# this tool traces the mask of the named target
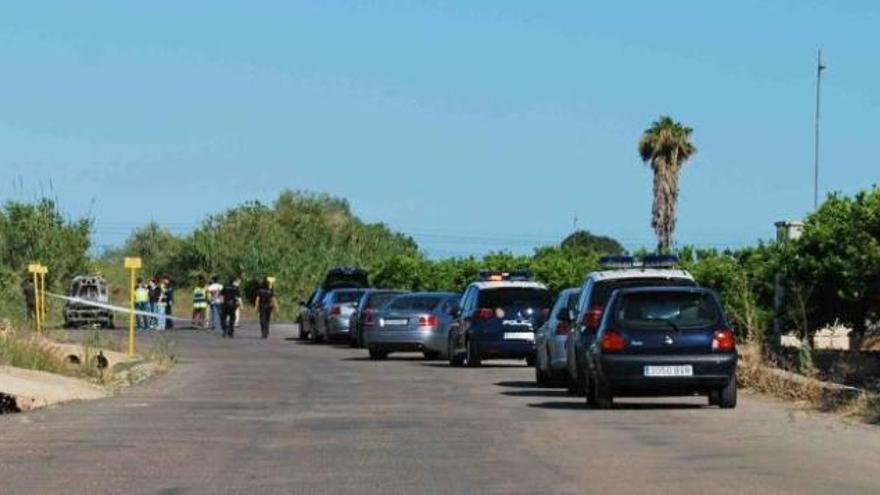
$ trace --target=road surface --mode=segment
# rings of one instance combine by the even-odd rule
[[[172,372],[112,398],[17,415],[0,416],[0,493],[177,493],[462,493],[880,493],[880,428],[847,423],[834,416],[802,412],[770,399],[743,393],[739,408],[730,412],[703,406],[702,399],[630,401],[606,411],[585,410],[580,399],[569,398],[560,390],[533,388],[531,370],[514,361],[480,369],[451,369],[441,362],[425,362],[411,354],[383,362],[370,362],[363,350],[311,345],[290,340],[293,328],[278,329],[267,342],[256,339],[257,330],[250,325],[232,342],[204,332],[181,331],[172,335],[183,358]]]

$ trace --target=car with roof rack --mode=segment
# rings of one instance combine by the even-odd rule
[[[307,301],[300,301],[300,310],[297,322],[299,329],[299,338],[312,340],[316,338],[320,314],[320,308],[328,293],[333,289],[348,288],[369,288],[368,272],[360,268],[352,267],[338,267],[329,270],[320,285],[314,289]]]
[[[694,287],[698,284],[690,273],[678,267],[678,258],[670,255],[650,255],[639,258],[628,256],[606,256],[599,260],[601,268],[588,274],[583,282],[575,308],[570,311],[567,320],[571,329],[565,344],[565,364],[568,393],[584,396],[587,376],[587,365],[586,354],[595,339],[607,303],[615,290],[638,287]],[[562,321],[567,319],[562,314]]]
[[[535,330],[541,327],[548,316],[551,303],[551,293],[545,284],[533,280],[532,273],[526,270],[509,272],[485,270],[480,273],[481,280],[471,283],[464,292],[449,334],[447,355],[451,366],[460,366],[466,363],[470,367],[479,367],[485,359],[525,359],[529,366],[533,366],[535,357]]]

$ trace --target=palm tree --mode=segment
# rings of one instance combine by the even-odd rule
[[[682,166],[697,151],[690,139],[693,129],[687,127],[667,116],[662,116],[642,133],[638,146],[639,153],[643,161],[651,166],[654,174],[652,218],[652,226],[658,239],[658,252],[668,253],[672,244],[672,237],[676,224],[679,174]]]

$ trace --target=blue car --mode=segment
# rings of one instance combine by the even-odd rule
[[[551,303],[551,293],[544,284],[532,281],[529,273],[519,273],[483,272],[483,280],[471,284],[466,290],[449,333],[447,357],[451,366],[460,366],[466,363],[470,367],[480,367],[484,359],[525,359],[528,366],[535,366],[535,331],[543,325],[548,316]]]
[[[682,396],[705,395],[710,404],[733,409],[737,402],[736,366],[737,358],[735,338],[715,293],[707,289],[692,287],[643,287],[616,290],[607,304],[599,329],[587,355],[589,370],[585,385],[588,405],[601,408],[611,406],[614,397],[651,396]]]

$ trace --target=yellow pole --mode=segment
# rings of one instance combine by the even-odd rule
[[[41,283],[40,300],[40,306],[42,311],[41,318],[41,323],[45,326],[47,320],[46,297],[46,284],[45,280],[48,269],[44,266],[40,274]]]
[[[136,268],[130,268],[130,304],[129,327],[129,338],[128,355],[133,357],[135,348],[135,286]]]
[[[39,274],[35,271],[33,274],[33,278],[35,294],[35,311],[34,316],[35,320],[35,324],[37,332],[41,332],[41,318],[40,297]]]

